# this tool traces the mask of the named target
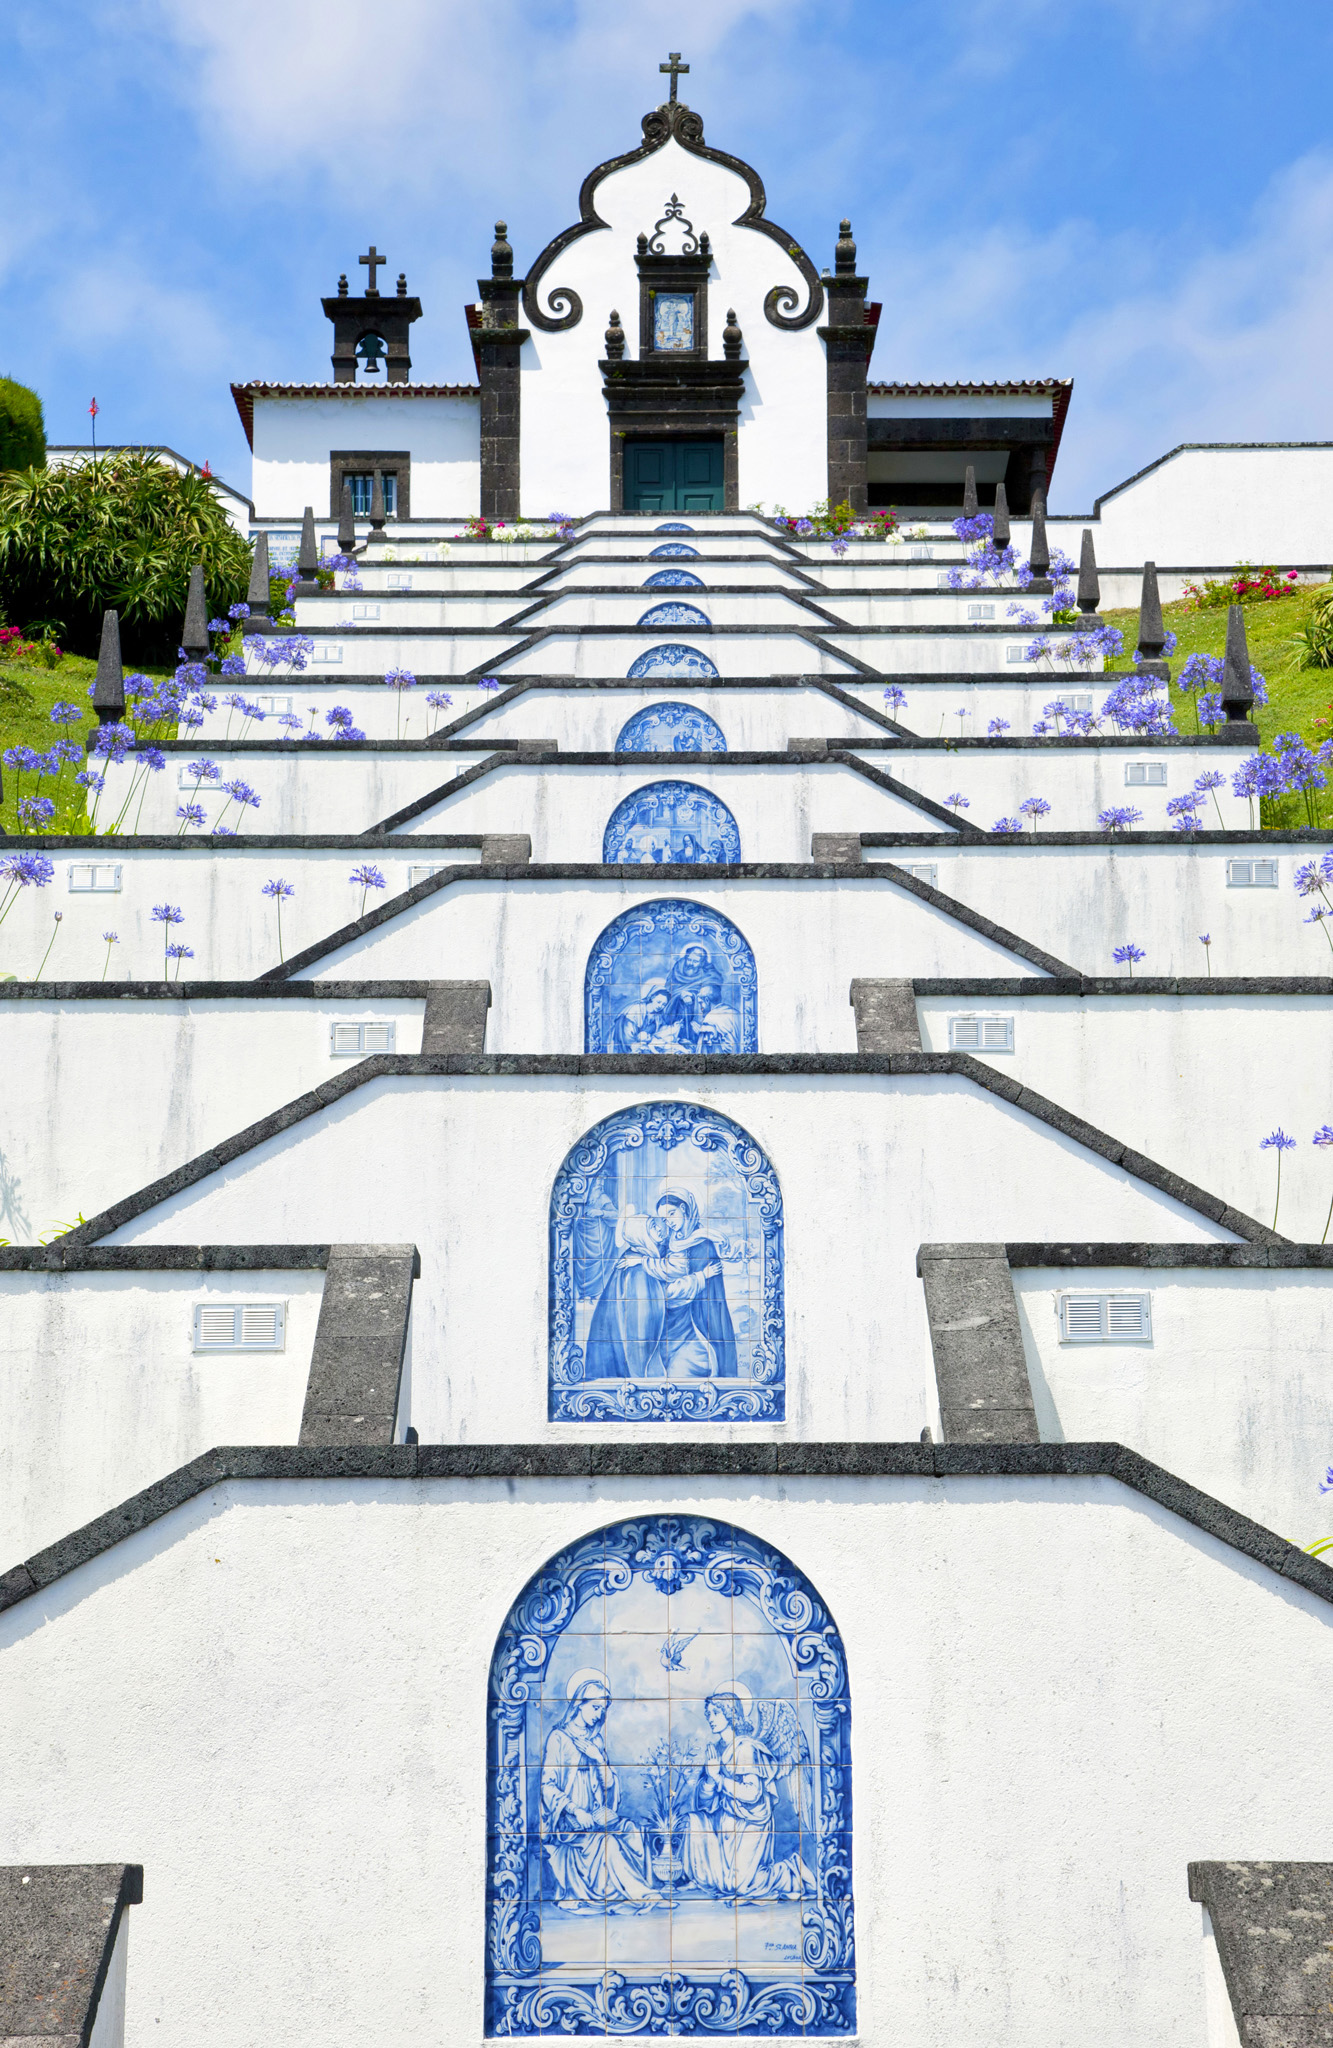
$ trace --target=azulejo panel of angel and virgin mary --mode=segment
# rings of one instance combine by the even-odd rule
[[[691,1103],[651,1102],[625,1108],[597,1124],[568,1154],[555,1179],[550,1208],[550,1305],[548,1416],[555,1422],[782,1421],[785,1416],[783,1205],[777,1175],[761,1149],[741,1127],[715,1111]]]
[[[668,899],[624,911],[600,936],[591,951],[585,977],[585,1052],[599,1054],[682,1056],[742,1054],[758,1052],[756,971],[753,953],[741,932],[719,913],[689,901]]]
[[[488,2032],[495,2034],[843,2034],[855,2029],[850,1701],[843,1647],[832,1618],[815,1589],[786,1557],[742,1528],[701,1518],[661,1515],[620,1522],[571,1544],[532,1579],[510,1611],[492,1658],[489,1710]]]

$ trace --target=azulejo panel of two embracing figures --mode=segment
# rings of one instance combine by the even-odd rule
[[[488,2031],[501,2034],[678,2032],[839,2033],[855,2026],[851,1843],[850,1704],[841,1639],[819,1596],[784,1556],[741,1529],[696,1518],[661,1516],[618,1523],[571,1546],[534,1578],[510,1611],[493,1659],[490,1693],[490,1880],[488,1902]]]

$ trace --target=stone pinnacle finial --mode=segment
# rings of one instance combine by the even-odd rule
[[[850,275],[856,272],[857,247],[851,231],[851,221],[844,217],[840,222],[840,232],[835,247],[835,270],[838,275]]]
[[[491,249],[492,278],[512,279],[514,257],[512,248],[507,239],[507,224],[502,220],[495,222],[495,240]]]
[[[209,648],[207,600],[203,568],[199,563],[190,568],[187,597],[181,642],[186,658],[191,661],[199,661],[207,656]]]
[[[376,468],[373,480],[370,517],[371,521],[372,537],[377,534],[382,536],[386,518],[382,473]]]
[[[626,335],[617,309],[612,309],[604,336],[607,361],[619,361],[623,359],[626,345]]]
[[[743,335],[737,321],[735,309],[728,309],[727,320],[722,337],[723,341],[724,361],[738,361],[740,357]]]
[[[974,465],[968,464],[965,469],[965,474],[962,505],[962,514],[965,519],[976,518],[978,510],[975,469]]]
[[[340,553],[348,555],[355,551],[356,535],[353,496],[350,482],[344,478],[341,490],[339,507],[338,544]]]
[[[1220,692],[1224,714],[1228,722],[1249,721],[1254,699],[1252,674],[1243,609],[1238,603],[1229,607],[1223,675]]]
[[[1085,615],[1096,615],[1100,597],[1100,588],[1093,539],[1090,529],[1085,528],[1082,533],[1079,571],[1077,589],[1077,600],[1080,612]]]
[[[313,579],[319,564],[319,554],[312,507],[308,504],[304,509],[298,557],[298,569],[303,580]]]
[[[397,284],[396,288],[397,296],[403,297],[407,296],[407,282],[405,272],[400,272],[397,279]]]
[[[1032,534],[1030,548],[1030,562],[1031,577],[1028,587],[1033,592],[1049,594],[1053,588],[1050,576],[1050,556],[1045,523],[1045,500],[1039,493],[1034,493],[1031,503]]]
[[[349,288],[347,275],[343,272],[339,277],[337,291],[338,297],[347,297],[349,294]]]
[[[123,721],[125,709],[124,688],[118,613],[108,608],[104,612],[98,661],[91,701],[99,723],[118,723]]]
[[[1163,657],[1166,634],[1162,614],[1155,562],[1146,560],[1143,567],[1136,660],[1140,672],[1155,676],[1166,683],[1170,682],[1170,666]]]
[[[256,539],[246,601],[249,608],[249,616],[244,623],[243,631],[248,634],[260,631],[270,622],[270,575],[268,532],[261,529]]]
[[[992,544],[995,550],[1002,551],[1010,545],[1011,532],[1007,498],[1003,481],[996,484],[992,537]]]

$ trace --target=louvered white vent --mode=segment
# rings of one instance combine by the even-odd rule
[[[1167,765],[1163,762],[1130,762],[1125,764],[1124,782],[1126,786],[1139,787],[1162,787],[1167,785]]]
[[[1227,883],[1229,887],[1275,888],[1279,886],[1278,861],[1273,858],[1254,859],[1230,859],[1227,863]]]
[[[197,1304],[194,1310],[194,1350],[198,1352],[223,1350],[277,1351],[285,1348],[285,1303],[246,1303],[242,1304]]]
[[[951,1049],[965,1050],[1012,1051],[1014,1047],[1014,1020],[1012,1016],[985,1016],[964,1014],[949,1017],[949,1041]]]
[[[412,864],[408,871],[408,879],[409,887],[413,887],[422,882],[442,872],[445,864]]]
[[[343,650],[341,646],[326,647],[315,649],[313,658],[316,665],[340,665],[343,660]]]
[[[330,1028],[330,1054],[336,1057],[364,1055],[375,1053],[393,1053],[395,1049],[396,1024],[391,1021],[372,1021],[361,1023],[333,1023]]]
[[[905,872],[913,878],[933,888],[937,886],[937,865],[933,863],[913,863],[905,865]]]
[[[909,558],[916,560],[931,560],[931,549],[929,545],[917,543],[909,546]]]
[[[1006,645],[1005,652],[1006,663],[1013,664],[1021,663],[1027,658],[1024,645]]]
[[[951,588],[950,575],[948,571],[937,572],[937,588],[941,590],[947,590]]]
[[[1128,1292],[1100,1293],[1068,1292],[1058,1298],[1061,1342],[1151,1342],[1151,1296],[1147,1293]]]
[[[387,589],[394,591],[406,591],[412,589],[413,577],[409,574],[396,573],[387,575]]]
[[[379,604],[352,604],[352,617],[354,621],[363,621],[378,620],[382,612]]]
[[[253,700],[258,703],[260,710],[267,715],[292,714],[293,700],[291,696],[262,695]]]
[[[967,617],[969,621],[982,621],[993,620],[996,615],[996,608],[994,604],[970,603],[967,608]]]
[[[71,863],[68,872],[68,888],[71,893],[114,893],[121,891],[121,865],[108,863]]]

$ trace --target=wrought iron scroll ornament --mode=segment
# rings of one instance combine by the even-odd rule
[[[662,255],[666,253],[662,240],[662,231],[675,221],[682,228],[683,238],[680,254],[687,256],[699,254],[707,247],[707,235],[696,239],[693,224],[684,214],[683,205],[674,191],[666,206],[664,214],[655,224],[648,246],[649,253]]]
[[[812,261],[785,230],[765,217],[766,193],[758,173],[740,159],[705,144],[703,117],[682,103],[667,103],[642,117],[643,143],[637,148],[600,164],[585,177],[579,195],[579,220],[556,236],[536,259],[523,284],[522,299],[525,319],[544,333],[564,331],[576,326],[584,315],[581,297],[571,286],[555,285],[548,291],[546,308],[539,302],[543,279],[565,250],[585,234],[610,227],[595,210],[596,189],[605,177],[653,154],[673,139],[690,153],[734,172],[746,182],[750,196],[748,205],[732,224],[767,235],[793,261],[805,284],[805,304],[793,284],[774,285],[764,299],[764,315],[771,325],[789,332],[811,327],[824,311],[824,286]]]

